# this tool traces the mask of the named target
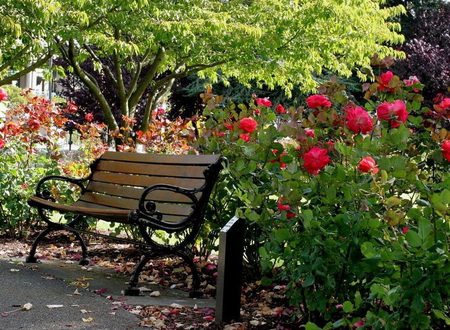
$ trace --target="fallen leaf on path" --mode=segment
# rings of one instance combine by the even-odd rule
[[[86,323],[92,322],[93,320],[93,318],[91,317],[87,318],[86,320],[86,318],[82,318],[82,321]]]
[[[63,305],[55,304],[51,305],[46,305],[47,308],[52,309],[65,307]]]
[[[27,303],[22,306],[22,310],[28,311],[34,306],[30,303]]]
[[[161,295],[162,294],[158,291],[155,291],[151,292],[149,296],[152,297],[160,297]]]

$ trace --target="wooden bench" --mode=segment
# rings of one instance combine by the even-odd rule
[[[191,296],[199,296],[199,275],[193,262],[192,247],[204,221],[205,209],[225,158],[217,155],[173,155],[106,152],[91,165],[91,174],[85,179],[76,179],[53,175],[40,179],[36,189],[36,194],[29,199],[29,205],[37,208],[40,216],[46,224],[46,228],[38,235],[31,247],[27,262],[37,262],[35,255],[39,242],[52,231],[66,230],[74,233],[82,248],[82,258],[79,264],[87,264],[87,248],[80,234],[85,233],[114,239],[142,247],[142,258],[132,274],[126,295],[137,295],[141,292],[137,286],[140,273],[148,261],[158,256],[167,255],[178,255],[190,266],[193,277]],[[128,225],[132,229],[141,231],[142,240],[116,237],[86,230],[88,217]],[[79,191],[80,197],[72,202],[67,202],[75,186]],[[61,192],[56,188],[69,184],[73,187]],[[64,203],[57,200],[63,197],[67,198]]]

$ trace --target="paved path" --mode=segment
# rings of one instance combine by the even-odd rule
[[[157,297],[142,296],[136,297],[123,297],[121,292],[126,286],[127,278],[119,276],[112,271],[98,267],[88,268],[56,261],[45,260],[39,264],[24,264],[19,260],[10,260],[0,259],[0,315],[0,330],[13,330],[17,329],[32,330],[73,329],[119,330],[134,329],[138,328],[139,319],[128,310],[124,306],[150,305],[169,306],[174,303],[186,306],[215,307],[215,299],[189,299],[187,293],[155,287],[148,289],[160,291],[161,296]],[[7,313],[19,308],[27,303],[31,303],[33,307],[27,311],[21,310],[11,313]],[[75,281],[83,285],[89,284],[88,288],[74,286]],[[63,307],[52,308],[55,304]],[[96,295],[95,290],[102,293]],[[131,311],[137,307],[130,307]]]

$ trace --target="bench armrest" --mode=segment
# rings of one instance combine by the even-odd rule
[[[86,179],[88,178],[79,179],[68,177],[56,175],[50,175],[40,179],[37,185],[35,195],[38,197],[55,202],[56,201],[49,190],[45,188],[44,184],[50,181],[60,181],[69,183],[77,185],[81,190],[81,194],[85,192],[85,187],[83,183],[88,180]]]
[[[189,189],[166,184],[157,184],[148,187],[145,189],[140,198],[137,211],[132,212],[131,217],[139,223],[145,226],[149,226],[153,228],[168,231],[178,231],[186,228],[186,224],[190,221],[192,217],[188,216],[182,221],[175,223],[164,222],[162,213],[157,210],[156,203],[150,199],[146,199],[148,195],[153,192],[159,190],[171,191],[175,193],[181,194],[189,198],[192,202],[192,206],[194,209],[199,202],[199,200],[196,195],[202,189]]]

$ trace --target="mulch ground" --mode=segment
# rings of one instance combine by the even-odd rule
[[[219,330],[223,329],[228,330],[281,330],[298,329],[299,325],[295,308],[289,307],[285,292],[285,286],[281,284],[264,287],[248,275],[244,274],[241,299],[241,316],[238,321],[227,324],[215,324],[214,316],[216,310],[209,308],[191,308],[180,306],[175,304],[169,307],[159,306],[141,306],[135,307],[125,306],[133,313],[139,317],[141,326],[155,329],[182,330],[198,329]],[[90,260],[98,265],[112,268],[129,276],[133,270],[135,265],[139,260],[140,254],[133,246],[96,240],[88,246]],[[163,258],[152,261],[152,267],[145,268],[140,279],[143,283],[156,284],[170,287],[174,289],[189,291],[192,283],[189,269],[179,258]],[[74,242],[70,235],[56,234],[39,245],[37,256],[42,259],[77,260],[81,257],[78,242]],[[211,297],[215,297],[217,278],[217,258],[213,256],[205,260],[197,260],[196,265],[201,274],[201,288],[204,294]],[[0,257],[26,257],[33,240],[32,234],[29,238],[14,240],[6,238],[0,238]]]

